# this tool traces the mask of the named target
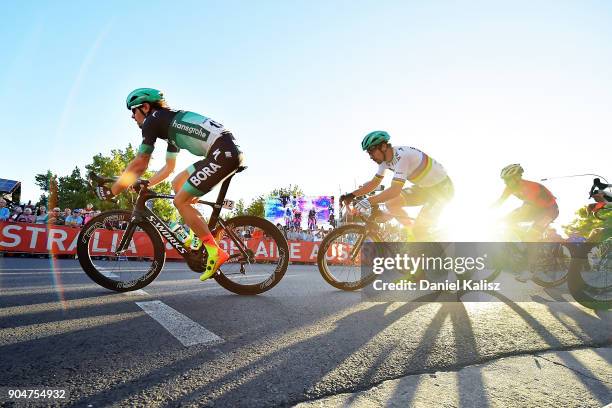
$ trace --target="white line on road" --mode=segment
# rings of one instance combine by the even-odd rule
[[[146,302],[136,302],[136,304],[146,312],[150,316],[159,323],[185,346],[190,346],[200,344],[215,344],[224,343],[223,339],[169,306],[160,301],[150,301]]]
[[[48,275],[54,273],[54,272],[50,270],[45,270],[47,271],[37,272],[14,272],[8,273],[0,272],[0,275],[12,276],[15,275],[15,276],[20,275]],[[58,271],[62,274],[84,274],[84,272],[83,271],[77,272],[72,272]]]
[[[104,275],[106,277],[111,279],[115,279],[119,278],[119,276],[109,271],[99,270],[100,274]]]
[[[140,290],[124,292],[123,295],[132,296],[148,296],[149,294],[145,291],[142,289],[138,289]]]
[[[47,272],[53,270],[48,266],[44,268],[4,268],[0,267],[0,271],[4,272],[11,271],[19,272],[22,271],[38,271]],[[78,267],[80,268],[56,268],[56,270],[65,271],[70,270],[75,270],[73,271],[81,270],[82,272],[82,268]]]

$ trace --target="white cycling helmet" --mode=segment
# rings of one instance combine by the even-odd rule
[[[503,168],[501,172],[501,178],[504,179],[516,176],[520,176],[522,175],[524,171],[520,164],[512,164]]]

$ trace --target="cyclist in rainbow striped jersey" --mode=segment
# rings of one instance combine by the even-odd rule
[[[375,176],[358,189],[340,198],[342,202],[347,203],[355,197],[364,195],[375,190],[382,182],[385,172],[390,171],[394,174],[391,186],[375,196],[369,197],[360,201],[355,204],[356,209],[366,215],[370,214],[372,205],[384,203],[391,213],[408,216],[403,207],[422,206],[413,226],[414,237],[418,240],[427,240],[431,228],[435,226],[442,210],[454,195],[454,187],[443,166],[421,150],[407,146],[393,146],[389,143],[390,137],[387,132],[378,130],[368,133],[361,142],[362,149],[368,153],[371,159],[379,165]],[[396,218],[405,225],[411,225],[409,219],[400,216]],[[410,187],[404,188],[407,182],[411,183]]]

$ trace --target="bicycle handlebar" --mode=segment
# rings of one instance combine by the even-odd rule
[[[118,178],[119,177],[108,178],[102,177],[98,175],[92,171],[88,173],[88,179],[100,185],[106,184],[108,183],[115,182]]]
[[[113,183],[119,179],[119,177],[112,177],[108,178],[106,177],[102,177],[93,172],[88,173],[88,178],[99,185],[103,185],[109,183]],[[149,185],[149,180],[142,179],[138,178],[132,185],[136,187],[141,187]]]

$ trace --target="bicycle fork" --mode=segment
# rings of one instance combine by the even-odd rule
[[[122,237],[121,240],[115,250],[115,255],[118,255],[127,250],[132,239],[134,233],[137,227],[131,220],[128,224],[126,228],[125,232]]]

